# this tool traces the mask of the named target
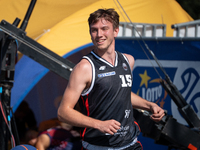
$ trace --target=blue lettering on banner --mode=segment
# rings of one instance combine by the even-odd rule
[[[103,77],[115,75],[117,73],[114,71],[110,72],[104,73],[101,74],[98,74],[98,78],[99,76],[100,78]]]
[[[173,116],[178,122],[182,124],[187,125],[187,123],[178,110],[176,105],[169,95],[168,94],[162,87],[160,84],[160,79],[149,62],[149,60],[143,60],[137,59],[135,62],[135,67],[133,73],[133,77],[134,75],[133,81],[134,85],[132,90],[143,98],[149,101],[157,103],[158,105],[166,110],[167,110],[168,114]],[[160,60],[160,62],[170,78],[173,83],[177,88],[183,96],[187,103],[190,104],[199,117],[200,115],[200,91],[199,93],[200,85],[200,61],[191,61],[169,60]],[[162,73],[160,69],[158,67],[158,71],[164,80],[165,76]],[[154,60],[151,62],[155,64]]]

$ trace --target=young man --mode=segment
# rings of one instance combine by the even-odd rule
[[[83,141],[82,143],[84,148],[89,150],[120,149],[132,149],[142,149],[140,145],[137,141],[137,137],[139,134],[139,128],[136,124],[133,117],[133,108],[137,108],[147,110],[152,112],[151,118],[156,121],[160,121],[164,115],[164,110],[154,103],[148,101],[143,99],[132,92],[131,93],[132,79],[132,72],[134,64],[134,59],[131,55],[118,53],[120,52],[115,51],[115,37],[117,37],[119,30],[119,16],[114,9],[100,9],[89,15],[90,16],[88,20],[89,24],[91,38],[95,48],[92,52],[83,58],[74,68],[71,74],[68,85],[65,91],[62,101],[58,110],[58,117],[60,121],[68,123],[74,126],[83,127],[82,134]],[[82,114],[75,110],[74,107],[79,100]]]

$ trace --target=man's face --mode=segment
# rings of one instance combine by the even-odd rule
[[[112,23],[108,21],[103,18],[102,18],[98,20],[99,21],[90,25],[90,33],[92,41],[95,46],[98,50],[107,50],[111,48],[115,49],[114,48],[114,43],[115,45],[114,41],[113,43],[115,36],[116,38],[119,30],[119,28],[113,29],[113,25]]]

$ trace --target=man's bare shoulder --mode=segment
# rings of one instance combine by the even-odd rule
[[[91,71],[91,65],[89,61],[85,59],[82,59],[74,68],[73,70],[75,70],[79,72],[84,72]]]
[[[81,83],[82,83],[84,87],[87,83],[87,86],[90,82],[92,77],[92,67],[89,61],[85,59],[82,59],[73,69],[73,70],[70,76],[70,83],[73,83],[69,85],[73,86],[72,85],[72,84],[76,86],[81,85]]]

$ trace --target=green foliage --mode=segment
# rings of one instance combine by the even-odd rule
[[[200,0],[176,0],[187,13],[195,20],[200,19]]]

